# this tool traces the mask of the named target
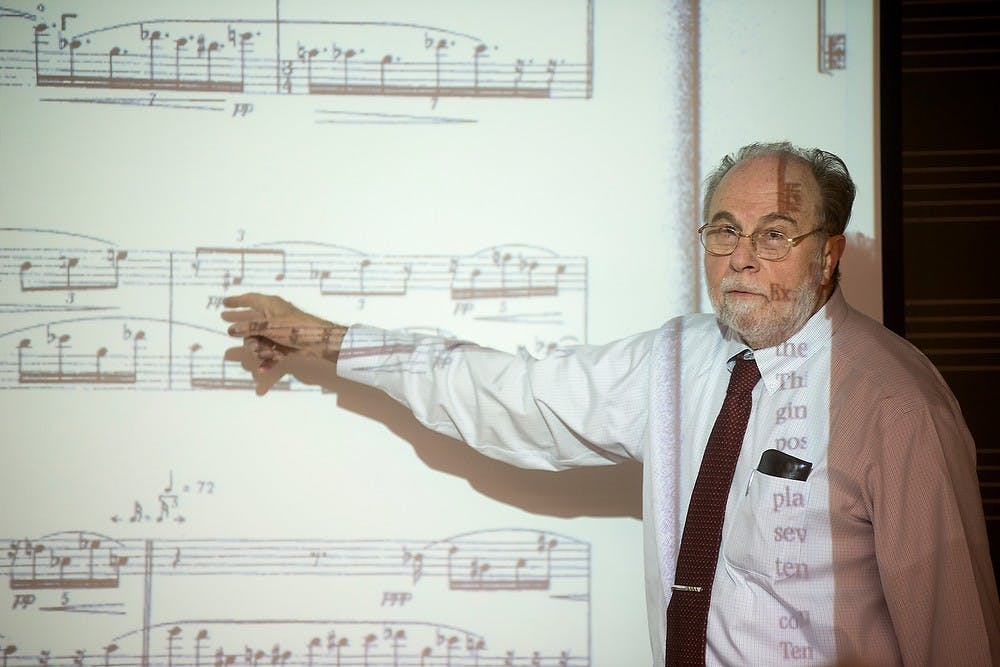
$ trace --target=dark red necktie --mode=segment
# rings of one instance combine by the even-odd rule
[[[707,619],[712,589],[720,547],[723,522],[732,480],[746,430],[752,403],[752,390],[761,377],[754,359],[745,359],[742,352],[737,358],[732,372],[725,399],[710,435],[690,501],[681,541],[671,599],[667,611],[666,661],[668,665],[705,665]]]

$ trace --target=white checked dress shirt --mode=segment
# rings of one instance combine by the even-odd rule
[[[838,290],[792,339],[754,354],[762,379],[754,389],[752,412],[729,496],[707,630],[707,664],[823,664],[855,658],[870,664],[1000,664],[1000,614],[975,472],[975,448],[954,398],[931,364],[907,342],[847,306]],[[644,535],[648,617],[654,664],[662,665],[665,616],[684,516],[708,437],[728,385],[728,359],[745,346],[709,314],[673,319],[659,329],[601,346],[580,346],[537,361],[524,351],[514,355],[431,337],[415,336],[357,325],[350,328],[337,368],[341,376],[380,388],[410,408],[430,428],[463,440],[488,456],[522,467],[555,470],[635,458],[644,463]],[[806,482],[773,477],[755,469],[766,449],[777,449],[813,463]]]

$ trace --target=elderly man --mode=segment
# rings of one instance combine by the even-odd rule
[[[463,440],[485,454],[524,467],[553,469],[637,459],[644,463],[644,518],[647,597],[651,638],[656,664],[1000,664],[1000,613],[975,472],[975,448],[954,398],[932,365],[915,348],[849,307],[836,285],[855,188],[842,161],[832,154],[780,144],[754,144],[723,160],[707,180],[701,237],[707,282],[715,314],[679,317],[652,331],[605,345],[564,349],[541,361],[457,342],[354,326],[349,329],[303,313],[279,298],[252,294],[226,299],[231,335],[243,337],[263,379],[285,355],[335,359],[340,376],[381,388],[406,405],[429,427]]]

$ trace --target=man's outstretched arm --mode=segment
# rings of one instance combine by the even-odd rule
[[[283,370],[278,364],[288,356],[338,361],[338,376],[380,389],[413,411],[418,420],[434,430],[464,441],[487,455],[522,467],[552,469],[609,463],[642,456],[646,420],[645,399],[650,383],[649,357],[654,331],[602,346],[580,346],[556,352],[540,361],[521,349],[514,355],[455,340],[356,325],[349,328],[309,315],[278,297],[250,294],[226,298],[223,319],[234,323],[228,333],[242,339],[256,366],[254,377],[260,394],[277,381]]]

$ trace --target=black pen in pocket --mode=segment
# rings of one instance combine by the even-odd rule
[[[800,481],[806,481],[811,473],[812,463],[798,458],[776,449],[768,449],[763,452],[757,467],[758,472],[775,477]]]

